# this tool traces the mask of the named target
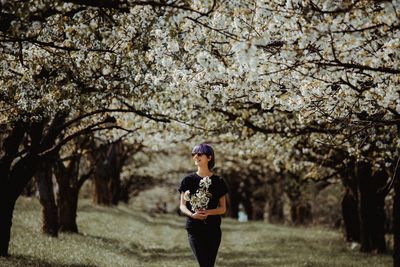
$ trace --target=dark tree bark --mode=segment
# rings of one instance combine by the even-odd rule
[[[21,194],[27,184],[32,178],[36,172],[41,161],[48,159],[38,154],[48,148],[54,141],[60,131],[59,124],[64,121],[65,116],[56,116],[48,130],[47,134],[43,137],[44,127],[44,121],[30,124],[19,122],[15,122],[12,126],[12,132],[5,138],[3,146],[5,154],[0,160],[0,219],[0,256],[7,256],[8,252],[10,237],[12,222],[12,217],[16,200]],[[26,153],[19,155],[19,159],[15,161],[19,148],[22,144],[25,134],[30,138],[30,146],[26,149]],[[15,164],[11,165],[12,161]]]
[[[108,187],[109,181],[109,176],[104,175],[106,174],[101,174],[101,172],[97,171],[95,176],[93,178],[93,184],[94,188],[93,201],[96,204],[109,206],[111,203],[109,192],[109,185]],[[97,168],[98,171],[101,168]]]
[[[92,157],[92,161],[95,166],[95,171],[93,179],[94,183],[94,193],[93,197],[94,203],[102,205],[117,205],[120,199],[120,194],[121,184],[120,175],[125,159],[125,154],[123,150],[122,142],[120,142],[109,144],[104,145],[98,150],[97,155]]]
[[[251,219],[254,220],[259,221],[263,221],[265,216],[264,217],[267,200],[267,187],[265,183],[260,179],[255,179],[254,189],[249,192],[249,195],[251,195],[252,203],[253,208],[252,209],[253,213]]]
[[[385,207],[385,196],[381,194],[377,193],[374,199],[376,207],[373,213],[371,214],[372,218],[372,229],[375,229],[372,233],[372,238],[374,246],[374,249],[379,253],[386,253],[387,251],[387,247],[385,237],[385,236],[386,215],[384,205]]]
[[[397,177],[395,177],[394,186],[394,192],[395,192],[393,204],[393,229],[394,238],[393,259],[393,266],[396,267],[400,267],[400,174],[398,173],[397,172]]]
[[[228,216],[231,218],[238,219],[239,207],[239,198],[236,193],[235,195],[233,192],[229,194],[229,199]]]
[[[310,204],[305,200],[302,194],[302,188],[304,185],[302,183],[299,175],[289,172],[285,173],[284,187],[284,191],[288,197],[290,201],[290,214],[291,222],[295,225],[304,225],[308,224],[312,222],[312,208]]]
[[[347,187],[341,203],[342,209],[342,214],[346,235],[346,241],[351,242],[360,242],[360,227],[358,207],[358,203],[356,199],[349,189]]]
[[[65,167],[63,163],[59,157],[58,158],[54,166],[54,170],[59,188],[57,196],[57,200],[59,216],[60,232],[72,232],[77,233],[78,229],[76,221],[77,212],[78,192],[79,192],[75,186],[73,180],[78,171],[79,165],[78,159],[74,158],[71,159],[68,167]]]
[[[252,218],[250,219],[258,221],[262,221],[264,220],[264,216],[266,203],[265,201],[253,201],[253,211]]]
[[[16,200],[21,194],[27,184],[32,178],[36,172],[41,162],[48,161],[56,155],[63,146],[68,142],[79,136],[93,132],[101,128],[101,125],[115,122],[114,118],[108,117],[102,121],[96,122],[64,138],[63,131],[87,117],[93,115],[107,112],[107,110],[100,110],[79,116],[66,123],[67,113],[57,113],[50,121],[46,119],[38,122],[27,123],[20,121],[10,123],[11,131],[4,140],[2,148],[4,152],[0,160],[0,256],[7,256],[8,252],[12,222],[12,217]],[[24,150],[20,151],[18,150],[24,144]],[[27,141],[23,144],[23,140]]]
[[[30,180],[26,186],[25,187],[21,195],[23,196],[30,197],[34,196],[35,195],[37,191],[37,187],[35,182],[34,180]]]
[[[387,177],[383,171],[372,173],[371,165],[368,163],[359,163],[356,170],[356,173],[358,184],[359,214],[360,224],[360,234],[361,246],[360,250],[363,252],[368,252],[375,251],[379,253],[386,252],[385,229],[385,222],[384,201],[385,197],[384,193],[380,193],[379,189],[385,185]]]
[[[3,157],[0,160],[0,183],[1,181],[0,191],[0,256],[8,256],[8,252],[10,237],[12,222],[12,217],[16,199],[14,192],[10,190],[12,186],[11,174],[11,164],[14,159],[15,158],[25,133],[24,124],[20,122],[16,122],[13,126],[11,133],[5,138],[3,145],[5,153]]]
[[[284,222],[283,203],[282,199],[278,198],[274,198],[269,201],[268,214],[268,221],[271,223],[282,223]]]
[[[227,216],[231,218],[238,219],[239,209],[240,199],[238,179],[239,178],[232,174],[223,174],[225,180],[226,178],[227,183],[229,186],[229,193],[227,205],[228,205],[227,210]]]
[[[64,189],[62,193],[61,190],[57,199],[59,214],[60,232],[65,232],[78,233],[78,227],[76,221],[77,214],[78,194],[78,190],[70,190],[68,194]]]
[[[290,210],[292,223],[296,225],[306,225],[312,222],[312,209],[310,204],[301,200],[302,199],[298,199],[296,200],[292,200],[291,203],[291,208]]]
[[[0,223],[0,256],[8,256],[8,250],[12,223],[12,219],[15,203],[18,197],[19,197],[28,181],[32,178],[37,169],[39,162],[40,158],[35,155],[27,155],[18,161],[13,167],[10,173],[8,183],[3,183],[4,187],[2,186],[1,196],[0,213],[1,218]]]
[[[57,196],[57,200],[59,216],[60,232],[69,232],[78,233],[78,227],[76,222],[78,201],[79,192],[82,186],[86,180],[88,180],[92,172],[91,170],[86,174],[79,177],[79,167],[80,161],[82,154],[77,154],[72,156],[67,167],[66,167],[59,157],[56,162],[54,168],[59,189]]]
[[[57,206],[55,201],[54,190],[54,186],[52,178],[53,175],[51,163],[53,162],[45,161],[40,164],[39,170],[36,175],[35,175],[39,192],[39,196],[40,202],[42,206],[42,232],[48,235],[56,237],[58,236],[59,225],[58,222],[58,211]]]
[[[15,202],[6,190],[2,189],[0,189],[0,196],[1,194],[0,203],[0,213],[2,217],[1,216],[0,225],[0,257],[3,256],[9,256],[8,251],[11,231],[13,211],[14,210]]]
[[[241,196],[239,190],[239,185],[238,181],[241,179],[232,173],[224,173],[220,175],[222,175],[226,181],[228,186],[229,193],[227,201],[227,216],[234,219],[238,219],[239,209],[239,205],[241,200]]]
[[[271,223],[283,223],[284,221],[284,217],[283,208],[284,204],[282,198],[283,190],[282,190],[280,185],[276,182],[272,184],[271,185],[269,189],[270,189],[268,193],[269,196],[268,201],[268,221]]]
[[[252,201],[253,203],[252,199],[248,198],[244,198],[242,202],[243,206],[244,206],[245,212],[246,213],[249,220],[252,220],[254,217],[253,212],[254,214],[253,208]]]

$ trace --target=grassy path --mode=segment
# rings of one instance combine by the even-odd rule
[[[36,199],[20,198],[16,206],[10,251],[13,256],[9,259],[0,258],[0,266],[113,266],[156,267],[197,267],[196,263],[192,257],[187,240],[184,228],[184,218],[168,215],[153,217],[127,206],[122,205],[116,208],[95,207],[85,200],[81,201],[78,214],[78,226],[81,234],[61,234],[59,238],[46,237],[40,234],[40,205]],[[350,250],[343,241],[340,233],[322,228],[297,228],[272,225],[260,222],[241,223],[228,219],[223,220],[223,238],[216,267],[256,267],[261,266],[284,267],[356,267],[360,266],[387,267],[391,266],[391,257],[387,255],[369,255]]]

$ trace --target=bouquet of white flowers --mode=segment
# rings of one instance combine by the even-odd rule
[[[208,189],[211,184],[211,180],[209,176],[206,176],[200,180],[199,186],[200,186],[196,193],[191,195],[189,190],[185,191],[184,196],[185,200],[190,202],[193,211],[201,210],[203,209],[207,209],[207,206],[212,195],[208,190]]]

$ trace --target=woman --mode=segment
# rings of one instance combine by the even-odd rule
[[[227,186],[221,177],[214,175],[211,171],[215,164],[215,159],[214,152],[211,146],[207,144],[201,144],[194,147],[192,151],[192,155],[194,162],[197,167],[197,172],[184,177],[178,190],[181,194],[180,199],[180,211],[187,216],[186,228],[190,245],[194,255],[199,263],[200,267],[213,267],[215,262],[218,250],[221,240],[221,231],[220,227],[221,221],[221,215],[226,212],[226,200]]]

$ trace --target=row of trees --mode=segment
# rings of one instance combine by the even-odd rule
[[[341,180],[348,193],[345,199],[356,203],[353,214],[358,214],[361,251],[385,251],[383,211],[385,197],[398,183],[397,163],[399,156],[399,75],[398,60],[400,56],[398,47],[399,1],[388,1],[377,3],[372,1],[336,2],[323,1],[319,4],[309,1],[300,1],[244,3],[231,1],[227,4],[220,5],[210,19],[201,17],[191,21],[206,28],[194,28],[185,20],[177,22],[183,30],[178,43],[183,45],[172,54],[166,48],[164,55],[170,57],[170,65],[176,66],[187,73],[187,62],[191,62],[191,79],[176,80],[171,91],[178,87],[183,93],[188,86],[197,99],[198,105],[208,111],[196,116],[196,122],[206,118],[209,130],[223,134],[228,131],[236,137],[247,139],[254,137],[251,142],[239,143],[240,149],[251,158],[259,155],[265,158],[264,164],[273,163],[275,169],[298,180],[313,179],[319,181],[331,176]],[[398,233],[395,233],[395,265],[399,266]],[[394,229],[398,229],[396,222],[399,217],[396,201],[393,208]],[[201,42],[202,46],[189,46],[195,41]],[[174,38],[166,33],[164,38]],[[178,100],[177,106],[183,104]]]
[[[248,174],[258,173],[255,184],[269,176],[284,183],[269,182],[274,186],[269,195],[285,190],[293,204],[293,219],[302,221],[307,218],[308,208],[300,199],[304,179],[322,183],[334,179],[341,181],[347,193],[345,199],[353,202],[360,225],[359,232],[362,251],[385,250],[381,222],[374,219],[381,213],[384,197],[394,189],[393,215],[395,240],[394,265],[399,266],[399,184],[398,174],[400,105],[399,99],[399,1],[391,1],[289,1],[203,1],[189,2],[184,0],[131,2],[127,1],[43,1],[33,0],[21,2],[1,1],[0,101],[2,138],[0,166],[0,217],[1,255],[7,255],[14,203],[26,184],[40,170],[39,180],[48,180],[51,165],[60,185],[68,179],[60,178],[67,172],[76,189],[89,174],[96,172],[101,176],[101,164],[91,165],[79,176],[71,163],[56,166],[67,154],[62,153],[74,140],[85,140],[90,133],[98,132],[112,142],[123,136],[131,144],[140,143],[155,150],[170,149],[172,143],[192,144],[196,135],[215,143],[227,158],[246,162],[250,167],[237,179],[232,178],[232,188],[241,179],[253,183]],[[222,171],[235,178],[235,163]],[[251,211],[251,204],[244,203],[250,215]],[[120,170],[117,165],[114,174]]]
[[[75,221],[76,199],[80,187],[90,175],[96,173],[97,202],[117,202],[112,192],[117,185],[109,185],[103,178],[119,175],[124,158],[121,154],[113,158],[119,147],[100,148],[90,160],[98,162],[89,166],[84,173],[78,173],[78,166],[87,142],[92,144],[91,133],[99,133],[113,143],[122,136],[130,136],[142,128],[148,128],[129,142],[133,145],[141,142],[145,134],[163,128],[162,124],[169,121],[166,116],[152,111],[144,97],[158,94],[148,89],[150,81],[144,82],[135,77],[152,71],[142,60],[148,48],[148,34],[163,5],[170,9],[176,4],[165,4],[149,3],[128,5],[117,1],[108,3],[88,1],[29,1],[23,2],[1,1],[0,68],[1,151],[0,168],[1,185],[0,194],[0,256],[8,255],[12,218],[15,202],[27,183],[36,175],[45,210],[53,214],[45,225],[49,232],[57,233],[57,219],[57,213],[51,181],[52,172],[56,177],[60,188],[58,206],[62,227],[73,231],[76,227]],[[111,116],[112,112],[129,114],[129,122],[117,123],[116,117]],[[120,129],[116,133],[109,129]],[[103,163],[107,159],[112,162]]]
[[[60,156],[61,152],[55,157],[53,162],[49,161],[41,162],[35,175],[35,184],[29,184],[24,190],[35,185],[39,194],[39,198],[42,205],[43,232],[52,236],[57,236],[59,231],[78,233],[78,227],[76,221],[79,192],[83,185],[87,180],[91,179],[93,186],[93,203],[101,205],[116,205],[121,201],[128,202],[132,186],[143,187],[140,183],[141,177],[127,177],[123,181],[121,178],[122,167],[126,164],[127,160],[140,150],[140,146],[134,147],[131,144],[128,151],[128,145],[123,145],[121,140],[111,143],[105,143],[95,139],[93,135],[77,139],[77,142],[71,142],[69,149],[73,153],[62,152],[63,157]],[[53,177],[55,177],[56,184],[53,184]],[[150,179],[147,184],[152,184]],[[53,192],[55,187],[58,192]]]

